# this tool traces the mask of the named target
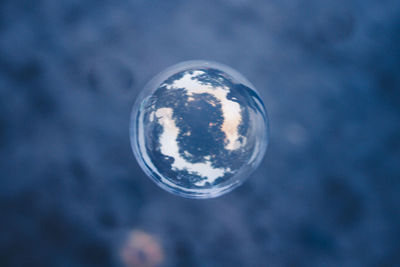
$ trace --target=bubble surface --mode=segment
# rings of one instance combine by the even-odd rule
[[[263,102],[252,84],[236,71],[219,63],[204,61],[188,61],[173,66],[160,73],[147,84],[137,99],[132,111],[130,131],[131,144],[136,158],[144,172],[162,188],[177,195],[192,198],[208,198],[215,197],[230,191],[242,183],[257,167],[263,158],[268,142],[268,118]]]

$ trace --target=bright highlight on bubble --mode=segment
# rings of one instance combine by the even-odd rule
[[[257,167],[263,158],[268,142],[268,119],[262,100],[252,84],[236,71],[224,65],[212,62],[202,61],[188,61],[173,66],[160,73],[147,84],[135,103],[132,113],[130,131],[131,143],[135,156],[144,172],[161,187],[166,190],[177,195],[192,198],[209,198],[216,197],[232,190],[243,182]]]

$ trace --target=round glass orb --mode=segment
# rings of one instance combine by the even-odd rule
[[[147,84],[139,96],[133,108],[131,119],[130,133],[131,143],[135,156],[144,172],[163,189],[180,196],[192,198],[212,198],[230,191],[241,184],[257,167],[261,161],[266,150],[268,139],[268,118],[263,102],[252,84],[236,71],[224,65],[206,61],[188,61],[173,66],[160,73]]]

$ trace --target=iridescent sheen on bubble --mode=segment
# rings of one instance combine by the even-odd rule
[[[203,61],[187,61],[171,67],[161,73],[148,83],[137,100],[132,112],[130,134],[133,151],[142,169],[159,185],[166,190],[181,196],[196,198],[208,198],[218,196],[231,190],[242,183],[259,164],[266,150],[268,135],[268,121],[265,108],[259,94],[250,83],[244,77],[234,70],[221,64]]]

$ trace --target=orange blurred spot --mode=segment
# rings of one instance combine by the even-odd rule
[[[149,234],[138,230],[134,230],[129,234],[126,242],[121,249],[121,256],[122,260],[126,267],[155,267],[160,265],[164,259],[164,255],[163,250],[159,242],[156,238]]]

